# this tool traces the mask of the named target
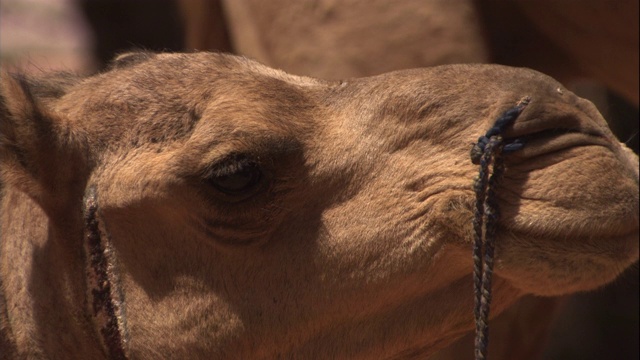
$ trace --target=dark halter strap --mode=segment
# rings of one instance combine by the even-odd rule
[[[498,221],[500,215],[495,192],[499,181],[504,171],[503,154],[509,152],[519,150],[524,145],[518,139],[505,144],[502,134],[506,127],[514,122],[531,100],[527,96],[514,107],[508,110],[499,117],[493,126],[485,135],[480,137],[471,150],[471,158],[473,163],[479,166],[479,173],[474,182],[474,190],[476,197],[474,222],[473,220],[474,234],[473,257],[474,266],[473,272],[475,300],[474,305],[474,312],[476,328],[475,349],[475,360],[486,360],[489,338],[488,320],[492,295],[491,287],[493,270],[495,243]]]
[[[128,360],[126,349],[126,327],[124,313],[122,293],[119,289],[119,283],[115,269],[116,265],[112,248],[107,234],[100,221],[97,197],[94,187],[90,187],[85,194],[84,203],[84,215],[85,229],[84,240],[86,260],[88,302],[88,310],[93,320],[100,339],[109,359],[116,360]]]

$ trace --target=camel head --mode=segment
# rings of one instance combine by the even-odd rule
[[[373,77],[331,82],[289,75],[240,57],[209,53],[177,54],[132,53],[119,56],[107,72],[84,78],[61,74],[36,79],[3,73],[0,108],[0,169],[3,183],[1,279],[15,352],[53,353],[52,357],[106,353],[108,345],[101,331],[115,325],[126,353],[134,358],[379,358],[430,354],[473,328],[472,247],[474,207],[473,182],[479,171],[469,158],[470,148],[503,112],[528,95],[532,100],[503,136],[524,141],[524,148],[504,156],[505,171],[496,193],[500,211],[496,242],[493,313],[499,313],[525,294],[554,296],[596,288],[612,280],[638,258],[638,157],[615,139],[597,109],[549,77],[530,70],[491,65],[457,65],[395,72]],[[107,325],[95,302],[96,277],[90,245],[85,242],[93,236],[103,254],[117,324]],[[63,330],[76,335],[61,340]]]

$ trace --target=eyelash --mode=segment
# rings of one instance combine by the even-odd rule
[[[248,198],[255,193],[264,178],[264,174],[258,162],[245,155],[239,154],[234,154],[213,165],[211,169],[205,177],[208,183],[212,185],[217,191],[231,197],[235,197]]]

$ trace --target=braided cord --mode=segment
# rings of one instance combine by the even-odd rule
[[[476,323],[475,356],[479,360],[486,360],[489,338],[488,322],[492,295],[491,289],[494,260],[495,241],[499,214],[495,190],[504,170],[503,160],[501,156],[502,148],[502,137],[498,135],[490,138],[482,157],[480,167],[480,175],[483,179],[477,187],[476,212],[474,223],[474,230],[476,234],[473,253],[474,263],[474,280],[475,302],[474,312]],[[484,243],[482,235],[482,225],[484,221]],[[491,166],[493,171],[490,177],[487,177]]]
[[[127,360],[128,358],[125,348],[125,332],[122,325],[122,320],[119,316],[121,306],[116,297],[116,288],[109,275],[110,269],[113,265],[109,260],[107,244],[108,242],[100,228],[100,223],[98,217],[98,209],[97,196],[94,187],[90,187],[85,194],[84,207],[85,233],[84,237],[87,260],[87,285],[89,289],[89,312],[95,321],[109,360]]]
[[[472,162],[479,165],[479,173],[474,182],[474,192],[476,196],[473,225],[474,229],[473,260],[474,299],[474,314],[476,327],[475,348],[475,360],[486,360],[489,340],[489,329],[488,324],[492,294],[491,288],[494,262],[495,244],[498,222],[500,215],[496,195],[496,189],[504,171],[503,150],[505,146],[502,135],[504,128],[514,122],[530,101],[530,97],[524,97],[515,107],[508,110],[498,119],[493,127],[483,136],[478,139],[471,151]]]
[[[473,221],[474,231],[473,260],[474,266],[473,272],[475,299],[474,314],[476,321],[476,327],[479,325],[477,321],[480,317],[482,283],[483,265],[483,234],[485,198],[488,185],[489,171],[489,166],[491,158],[490,153],[485,151],[482,155],[480,162],[479,174],[474,183],[474,190],[476,197],[474,223]]]
[[[490,138],[481,157],[479,175],[474,185],[474,189],[476,193],[476,208],[474,220],[474,231],[475,235],[473,251],[474,271],[474,289],[475,295],[474,312],[476,325],[475,354],[476,359],[481,360],[486,359],[488,346],[488,323],[491,300],[491,286],[493,270],[496,228],[499,215],[495,194],[495,188],[504,169],[501,156],[502,144],[502,137],[498,135]],[[493,172],[489,178],[489,169],[493,164]],[[484,223],[484,242],[482,233]]]

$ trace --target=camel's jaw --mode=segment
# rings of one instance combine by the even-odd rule
[[[530,120],[533,125],[538,120],[539,127],[528,125],[514,127],[513,133],[527,141],[524,149],[507,161],[508,167],[499,196],[502,200],[502,233],[505,239],[498,244],[499,254],[498,271],[523,290],[539,294],[552,295],[596,288],[612,280],[623,270],[638,259],[638,209],[639,205],[638,182],[638,157],[616,142],[599,115],[579,103],[576,112],[563,118],[556,118],[545,121],[539,119]]]

